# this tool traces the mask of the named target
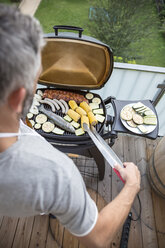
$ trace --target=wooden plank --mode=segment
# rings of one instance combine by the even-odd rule
[[[45,248],[46,246],[47,233],[48,227],[48,216],[46,215],[42,215],[44,216],[35,216],[33,228],[30,242],[29,247],[30,248],[38,247],[39,248]]]
[[[0,230],[0,247],[3,248],[11,248],[12,246],[13,241],[14,237],[18,222],[18,218],[16,218],[4,217],[3,220]]]
[[[151,194],[151,190],[146,173],[147,161],[146,144],[145,139],[140,137],[135,140],[135,149],[136,153],[137,165],[140,171],[142,176],[141,181],[141,190],[139,194],[140,196],[142,207],[141,218],[142,228],[143,247],[157,248],[158,246],[157,238],[155,230],[155,222],[153,208],[152,198]],[[152,230],[146,226],[150,226],[153,230]]]
[[[49,224],[48,231],[47,235],[46,248],[59,248],[61,247],[60,243],[59,245],[55,236],[55,234],[57,219],[50,218],[49,220]],[[52,235],[51,233],[52,230]],[[51,227],[51,231],[50,229]]]
[[[112,172],[112,183],[111,187],[112,193],[112,200],[118,195],[123,185],[119,178],[118,178],[114,172]],[[114,146],[112,148],[117,155],[121,160],[122,161],[124,161],[123,144],[123,137],[124,136],[120,135],[119,136],[116,140]],[[114,248],[118,248],[120,245],[121,236],[122,232],[122,226],[119,231],[117,233],[115,237],[112,242],[111,247]]]
[[[32,231],[34,219],[34,217],[31,217],[27,218],[21,218],[19,219],[17,229],[15,234],[14,241],[12,247],[13,248],[28,248],[29,246],[30,239]]]
[[[142,236],[142,232],[141,225],[140,221],[131,221],[131,223],[129,237],[128,247],[133,248],[131,247],[138,248],[143,248]],[[124,136],[124,161],[131,162],[132,162],[135,164],[136,164],[136,160],[135,143],[135,138],[130,136],[126,136],[125,138]],[[136,198],[131,209],[132,215],[133,215],[133,219],[136,219],[139,212],[139,203]],[[138,239],[138,243],[137,241]]]
[[[153,189],[152,191],[152,195],[154,211],[156,225],[156,229],[158,242],[159,248],[164,248],[165,244],[165,206],[165,199],[161,198]],[[147,140],[146,139],[147,149],[147,155],[148,163],[150,158],[150,157],[153,153],[156,147],[160,140],[160,138],[157,139],[153,141]]]

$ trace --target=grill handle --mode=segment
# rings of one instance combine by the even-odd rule
[[[82,36],[83,29],[79,27],[74,26],[60,25],[56,25],[52,28],[55,30],[55,36],[58,36],[58,30],[61,29],[70,30],[74,31],[78,31],[79,33],[79,38],[83,37]]]

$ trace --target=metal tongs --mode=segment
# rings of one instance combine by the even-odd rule
[[[116,154],[114,152],[101,136],[99,135],[94,127],[95,126],[91,126],[91,130],[86,123],[83,123],[83,127],[85,131],[89,134],[90,137],[93,141],[96,146],[108,163],[112,168],[113,170],[121,180],[124,184],[125,182],[118,171],[113,167],[117,164],[118,164],[123,168],[124,168],[123,164]]]

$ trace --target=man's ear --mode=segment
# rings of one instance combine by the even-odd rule
[[[13,111],[17,113],[21,113],[22,112],[23,104],[26,94],[26,89],[22,87],[14,91],[9,95],[8,99],[8,103],[10,107]]]

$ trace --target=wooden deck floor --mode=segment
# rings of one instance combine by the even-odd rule
[[[140,196],[142,207],[141,219],[135,222],[132,220],[131,225],[129,239],[128,248],[165,248],[165,200],[158,196],[150,187],[146,173],[146,168],[149,157],[152,153],[159,139],[155,141],[147,140],[143,138],[127,136],[119,136],[113,148],[122,161],[132,161],[137,164],[141,172],[142,177],[141,190],[139,194]],[[77,239],[72,237],[58,222],[56,219],[51,219],[50,222],[48,216],[37,216],[35,217],[15,219],[6,217],[0,217],[0,248],[55,248],[59,247],[68,248],[84,248],[79,243]],[[83,175],[86,184],[89,189],[89,192],[95,201],[100,210],[108,202],[115,198],[122,186],[122,184],[108,166],[106,164],[106,171],[104,181],[98,181],[96,164],[93,159],[82,157],[77,158],[72,158]],[[119,248],[121,235],[121,230],[120,230],[111,244],[110,248]],[[133,217],[136,218],[139,211],[139,204],[136,199],[132,209]],[[56,241],[52,238],[49,226],[50,223],[51,229],[54,230],[54,234]]]

